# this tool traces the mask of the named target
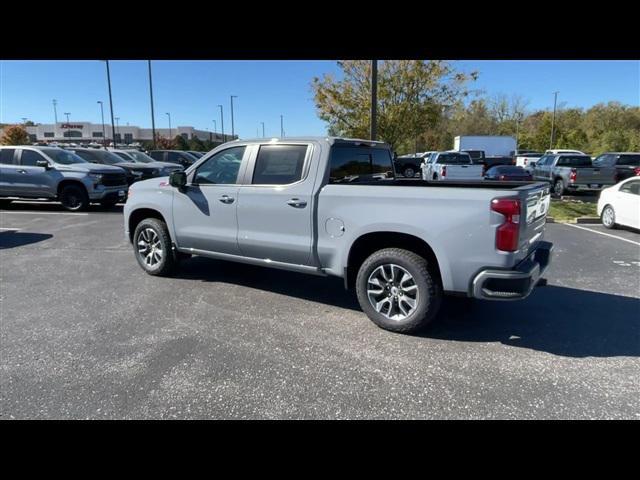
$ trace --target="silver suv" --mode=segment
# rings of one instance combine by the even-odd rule
[[[74,211],[84,210],[91,202],[98,202],[105,206],[112,206],[125,199],[128,186],[125,171],[119,167],[89,163],[74,153],[60,148],[52,147],[20,146],[2,146],[0,150],[0,197],[2,203],[11,202],[10,198],[45,199],[60,201],[67,210]]]

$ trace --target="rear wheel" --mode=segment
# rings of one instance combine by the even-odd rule
[[[64,208],[70,211],[78,211],[85,210],[89,204],[89,199],[86,190],[81,185],[66,185],[61,190],[59,198],[61,203]]]
[[[139,223],[135,230],[133,238],[134,253],[139,264],[145,272],[151,275],[164,276],[168,275],[175,269],[177,262],[172,252],[172,242],[166,224],[160,220],[153,218],[147,218]]]
[[[605,228],[612,229],[616,228],[615,217],[615,212],[612,206],[606,205],[601,214],[601,222]]]
[[[442,289],[438,281],[432,273],[425,259],[410,251],[397,248],[387,248],[374,253],[365,260],[359,270],[356,281],[356,292],[361,308],[376,325],[387,330],[404,333],[413,333],[427,326],[435,317],[442,301]]]
[[[406,167],[403,172],[403,176],[409,178],[413,178],[415,175],[415,170],[411,167]]]
[[[556,197],[560,197],[563,195],[565,188],[564,190],[564,185],[562,180],[561,179],[557,179],[554,183],[553,188],[553,192]]]

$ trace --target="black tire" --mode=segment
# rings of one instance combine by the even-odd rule
[[[89,205],[89,200],[85,187],[78,185],[65,185],[60,192],[59,199],[62,205],[66,210],[73,211],[79,211],[86,210]]]
[[[606,205],[603,209],[601,216],[601,222],[604,227],[608,229],[615,229],[617,225],[616,226],[615,219],[616,219],[615,215],[615,211],[611,205]],[[610,218],[609,216],[610,213]]]
[[[410,251],[398,248],[387,248],[375,252],[365,260],[359,269],[356,281],[356,291],[358,300],[363,311],[375,324],[386,330],[402,333],[414,333],[424,328],[433,321],[437,314],[441,304],[443,295],[441,286],[435,275],[433,274],[424,258]],[[417,289],[417,303],[415,309],[402,319],[394,320],[377,311],[369,301],[367,287],[370,275],[379,267],[388,264],[394,264],[403,268],[412,276]]]
[[[553,195],[559,198],[563,195],[565,190],[564,185],[562,179],[557,179],[554,181],[553,188]]]
[[[406,167],[403,172],[403,176],[407,178],[411,178],[415,177],[415,170],[411,167]]]
[[[146,273],[156,276],[168,276],[175,270],[177,263],[172,250],[172,242],[166,224],[162,221],[155,218],[148,218],[141,221],[136,227],[133,238],[133,244],[134,254],[139,264]],[[151,254],[151,262],[158,262],[153,264],[147,262],[149,255],[151,252],[151,247],[145,249],[144,254],[140,249],[139,242],[143,241],[148,244],[156,242],[156,238],[149,234],[149,230],[153,231],[157,237],[157,242],[159,242],[161,252],[159,261],[157,255]]]

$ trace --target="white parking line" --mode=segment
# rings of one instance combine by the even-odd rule
[[[43,212],[23,211],[0,211],[0,214],[23,214],[46,215],[62,215],[81,216],[85,216],[90,214],[88,213],[79,213],[57,212]]]
[[[640,242],[636,242],[628,239],[610,234],[602,232],[588,228],[580,226],[574,224],[564,223],[564,225],[580,229],[585,230],[598,234],[618,239],[636,245],[640,246]]]
[[[21,229],[19,228],[0,228],[0,231],[18,231]]]

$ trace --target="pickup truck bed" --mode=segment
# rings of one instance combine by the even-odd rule
[[[522,182],[444,181],[434,182],[398,178],[373,179],[392,169],[392,154],[385,143],[351,139],[307,137],[266,141],[262,139],[229,142],[218,147],[183,172],[173,172],[170,177],[134,183],[124,210],[124,227],[139,265],[150,275],[168,275],[183,257],[196,255],[320,275],[342,276],[348,288],[355,288],[362,309],[379,327],[400,332],[416,331],[434,320],[444,293],[491,300],[516,300],[528,296],[550,262],[551,244],[543,241],[545,221],[549,205],[549,186],[545,183]]]

